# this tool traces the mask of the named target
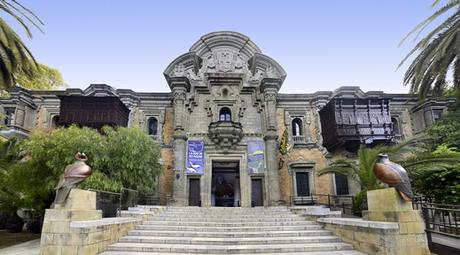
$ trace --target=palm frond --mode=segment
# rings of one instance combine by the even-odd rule
[[[27,75],[31,76],[37,71],[37,63],[29,50],[18,36],[4,20],[0,18],[0,82],[1,80],[0,89],[7,90],[15,85],[15,73],[22,72]]]
[[[408,38],[418,31],[418,33],[414,40],[418,39],[417,38],[424,29],[436,19],[450,10],[460,4],[460,0],[450,0],[448,3],[433,13],[432,15],[421,22],[404,37],[399,44],[400,45],[405,42]],[[435,1],[432,5],[432,7],[436,6],[439,2],[439,0],[435,0]]]
[[[418,54],[407,69],[403,79],[405,85],[409,84],[411,93],[418,93],[419,99],[423,99],[430,94],[437,96],[441,95],[447,86],[446,79],[451,74],[450,70],[456,66],[452,64],[460,57],[460,0],[451,0],[422,22],[417,26],[404,38],[402,42],[418,30],[417,37],[433,20],[453,9],[456,8],[455,12],[418,42],[415,46],[403,59],[398,66],[399,69],[410,57],[416,53]],[[451,73],[454,77],[454,90],[460,90],[460,81],[455,78],[455,70]],[[433,4],[438,5],[439,1]]]
[[[0,90],[8,90],[16,84],[16,74],[21,73],[27,76],[32,77],[37,71],[37,64],[32,54],[22,41],[21,39],[5,21],[0,17]],[[32,33],[27,24],[31,24],[40,31],[43,32],[41,26],[43,25],[43,21],[29,9],[27,8],[16,0],[0,0],[0,10],[12,17],[23,27],[28,37],[32,37]]]

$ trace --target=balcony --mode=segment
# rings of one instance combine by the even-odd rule
[[[239,143],[242,138],[243,134],[242,127],[241,123],[230,121],[221,121],[217,122],[212,122],[209,126],[208,131],[209,129],[209,139],[213,142],[219,147],[223,149],[228,149]]]
[[[334,98],[319,112],[320,116],[324,145],[330,152],[338,147],[343,146],[350,151],[356,151],[360,144],[365,144],[388,143],[392,141],[394,137],[393,127],[389,110],[390,99],[381,98],[363,99],[347,98]]]

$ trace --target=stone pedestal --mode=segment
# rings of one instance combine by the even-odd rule
[[[430,254],[425,231],[425,225],[420,210],[413,210],[412,203],[402,199],[397,191],[393,188],[389,188],[385,189],[373,190],[367,192],[368,210],[363,212],[363,220],[387,222],[397,222],[399,225],[399,233],[397,237],[394,241],[394,254],[409,254],[413,255]]]
[[[70,225],[72,221],[76,221],[97,220],[102,218],[102,213],[100,210],[96,210],[96,192],[77,189],[72,189],[65,204],[61,205],[57,205],[55,209],[46,209],[41,238],[40,253],[41,255],[54,254],[71,254],[70,251],[75,251],[77,243],[72,243],[77,241],[77,238],[73,238],[71,234]]]

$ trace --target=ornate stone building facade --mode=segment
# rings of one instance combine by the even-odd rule
[[[429,126],[446,111],[447,102],[429,100],[421,103],[413,96],[406,94],[388,94],[378,91],[364,93],[357,87],[342,87],[334,91],[323,91],[310,94],[284,94],[278,93],[287,74],[280,64],[265,54],[247,36],[234,32],[214,32],[201,37],[186,53],[176,58],[166,69],[164,73],[172,93],[149,93],[137,92],[127,89],[116,89],[104,84],[92,84],[86,90],[70,89],[63,91],[34,91],[18,88],[11,92],[10,98],[0,99],[0,111],[5,114],[4,126],[0,133],[5,136],[18,135],[26,136],[35,128],[51,128],[72,123],[84,124],[77,116],[89,116],[92,112],[82,112],[83,107],[97,112],[97,101],[103,98],[115,98],[122,102],[119,111],[128,111],[126,122],[118,118],[114,123],[142,129],[161,144],[162,161],[165,167],[164,173],[158,180],[157,194],[162,204],[217,206],[267,206],[283,204],[300,203],[313,194],[354,194],[358,189],[357,184],[342,176],[317,176],[316,171],[325,166],[335,157],[354,157],[354,153],[350,146],[350,137],[356,138],[354,142],[371,144],[377,141],[371,138],[376,134],[381,134],[385,143],[412,136]],[[334,100],[333,113],[334,127],[324,131],[321,125],[328,125],[327,113],[323,109]],[[79,105],[66,104],[69,109],[63,110],[64,98],[81,98]],[[327,147],[323,139],[325,131],[335,139],[334,147]],[[283,155],[279,151],[282,136],[286,138],[288,153]],[[96,103],[88,106],[89,101]]]

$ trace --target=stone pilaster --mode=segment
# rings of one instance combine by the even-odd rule
[[[282,79],[276,79],[266,78],[262,80],[261,91],[263,93],[264,97],[266,113],[266,136],[264,137],[266,148],[266,160],[267,170],[266,175],[268,204],[270,206],[278,205],[282,204],[281,200],[278,169],[278,151],[277,140],[278,138],[277,131],[276,99],[278,90],[282,83]]]
[[[188,92],[190,88],[187,77],[175,77],[170,79],[170,86],[172,90],[174,109],[174,137],[173,145],[174,151],[174,165],[173,201],[174,205],[179,206],[183,206],[187,205],[187,180],[185,168],[186,146],[187,138],[185,134],[185,108],[186,92]]]

